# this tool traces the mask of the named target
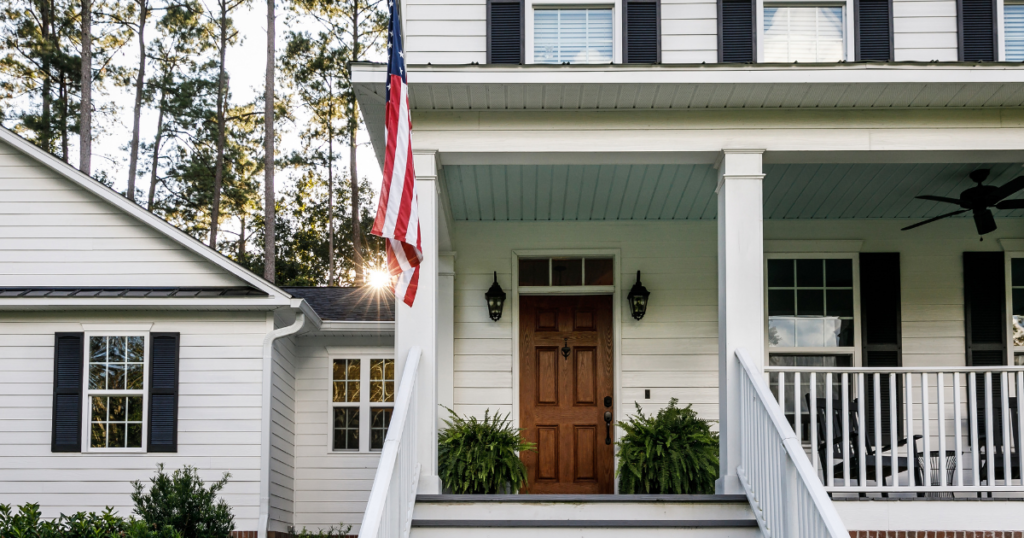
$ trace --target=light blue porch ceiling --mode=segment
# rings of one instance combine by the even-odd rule
[[[655,165],[457,165],[444,167],[444,175],[453,217],[460,221],[606,220],[670,220],[715,219],[717,214],[715,191],[718,172],[710,165],[659,164]],[[766,219],[900,218],[926,218],[952,211],[954,206],[913,199],[922,194],[957,197],[962,190],[975,185],[966,175],[975,168],[992,168],[992,174],[986,184],[1000,185],[1024,172],[1020,164],[773,164],[765,166],[764,197]],[[996,217],[1024,217],[1024,210],[996,211]]]

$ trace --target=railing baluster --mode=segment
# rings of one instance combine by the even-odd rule
[[[882,427],[880,378],[880,374],[876,372],[872,374],[873,392],[873,404],[874,434],[875,446],[874,451],[875,455],[876,485],[880,486],[884,485],[883,467],[880,460],[882,456]],[[866,432],[866,436],[872,432]],[[895,444],[892,449],[895,450]]]
[[[931,452],[928,396],[929,382],[927,373],[921,373],[922,429],[923,443],[922,464],[922,486],[932,486],[931,477],[931,460],[930,456]]]
[[[803,402],[800,396],[801,390],[801,372],[794,372],[794,379],[793,383],[794,389],[794,403],[795,415],[794,419],[795,431],[798,440],[802,442],[803,437],[802,432],[802,408]]]
[[[961,411],[960,382],[960,374],[954,371],[953,377],[954,412],[955,454],[956,478],[956,486],[963,486],[962,438]]]
[[[1021,486],[1024,486],[1024,394],[1021,393],[1024,388],[1024,372],[1017,371],[1016,376],[1016,394],[1018,425],[1017,429],[1019,437],[1015,439],[1019,461],[1018,464],[1021,471]]]
[[[827,465],[824,470],[827,480],[828,485],[834,487],[834,437],[833,426],[834,422],[832,394],[832,373],[828,371],[825,375],[825,422],[826,434],[825,438],[826,444],[825,448],[826,460]]]
[[[939,474],[940,478],[939,483],[940,488],[948,485],[945,469],[946,444],[945,409],[944,380],[944,373],[938,371],[937,376],[937,396],[936,400],[938,425],[939,463],[940,467]]]
[[[973,486],[979,486],[981,482],[980,471],[980,452],[978,432],[977,399],[977,381],[975,372],[968,372],[968,407],[970,428],[972,461]]]
[[[858,421],[857,444],[859,468],[858,483],[859,487],[864,487],[867,481],[866,470],[866,460],[865,439],[868,434],[864,429],[865,413],[865,404],[864,373],[858,373],[856,377],[858,400]],[[878,473],[877,470],[879,466],[876,460],[876,481]]]
[[[985,478],[989,487],[994,485],[995,458],[993,453],[994,449],[994,442],[993,435],[994,431],[992,414],[993,410],[992,405],[992,377],[991,372],[985,372],[985,390],[984,394],[985,414],[986,449],[985,456],[987,475]]]
[[[893,465],[890,465],[893,489],[899,487],[899,475],[898,456],[897,435],[899,428],[898,417],[898,401],[899,401],[896,383],[896,374],[889,373],[889,384],[890,388],[889,393],[890,431],[890,441],[891,453]]]
[[[1004,486],[1010,486],[1012,473],[1010,447],[1010,436],[1009,395],[1008,376],[1006,371],[1000,372],[1001,393],[1002,439]]]
[[[809,374],[809,418],[810,422],[809,433],[811,448],[811,454],[812,468],[818,469],[819,463],[823,466],[825,462],[819,462],[819,453],[818,449],[819,441],[818,436],[817,403],[817,373],[813,372]],[[827,484],[827,478],[826,473],[823,469],[822,479],[824,484]]]
[[[913,376],[909,374],[905,376],[905,406],[906,424],[908,443],[907,452],[908,474],[908,486],[913,487],[915,484],[915,479],[914,472],[916,463],[914,455],[914,449],[910,446],[913,442],[914,423],[913,418]]]
[[[850,432],[849,411],[849,397],[848,374],[844,372],[840,375],[842,404],[841,405],[841,413],[843,472],[844,487],[849,488],[851,479],[850,468],[850,441],[849,436]]]

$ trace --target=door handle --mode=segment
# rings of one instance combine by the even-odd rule
[[[607,410],[604,414],[604,419],[606,423],[606,435],[605,444],[610,446],[611,442],[610,431],[610,427],[612,419],[612,412]]]

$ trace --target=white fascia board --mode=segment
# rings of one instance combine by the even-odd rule
[[[734,64],[636,67],[627,65],[599,66],[576,65],[566,66],[427,66],[417,65],[409,66],[409,84],[712,84],[812,84],[989,83],[1020,83],[1024,74],[1024,65],[1017,63],[975,65],[959,63],[858,64],[763,64],[738,66]],[[353,84],[384,84],[386,74],[386,65],[353,64]]]
[[[320,330],[323,323],[322,319],[320,317],[305,299],[293,298],[290,301],[290,306],[293,310],[297,310],[305,315],[306,323],[312,324],[313,328],[312,330]]]
[[[185,248],[271,296],[289,299],[289,294],[265,280],[236,264],[219,253],[160,218],[125,198],[109,188],[52,155],[33,145],[11,131],[0,127],[0,140],[9,144],[31,158],[131,216],[161,233]]]
[[[100,309],[123,309],[127,310],[152,309],[235,310],[264,310],[290,306],[293,299],[278,296],[257,299],[217,298],[202,299],[196,298],[18,298],[8,298],[0,299],[0,311],[15,310],[77,310]]]
[[[322,333],[362,334],[393,334],[395,329],[395,321],[323,321],[319,328]]]

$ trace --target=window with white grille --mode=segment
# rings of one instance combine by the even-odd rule
[[[536,8],[534,12],[533,40],[534,44],[534,62],[554,64],[569,63],[610,63],[613,58],[613,10],[609,8],[579,8],[569,9],[547,8]]]
[[[844,8],[840,6],[772,6],[766,5],[764,9],[764,36],[763,53],[765,62],[838,62],[846,59]]]
[[[1004,31],[1005,53],[1005,61],[1011,61],[1024,62],[1024,3],[1011,3],[1007,2],[1004,6]]]

